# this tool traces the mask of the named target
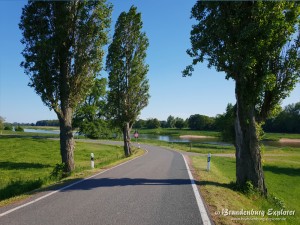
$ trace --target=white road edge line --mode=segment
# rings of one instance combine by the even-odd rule
[[[211,225],[211,221],[210,220],[203,202],[198,190],[197,186],[194,179],[187,162],[184,155],[181,153],[180,153],[182,156],[184,160],[188,173],[191,183],[194,193],[197,203],[201,216],[203,224],[206,225]]]
[[[27,206],[37,202],[50,196],[64,190],[69,188],[80,183],[85,181],[102,174],[106,172],[114,169],[123,165],[139,158],[146,155],[148,152],[145,148],[146,153],[142,155],[125,162],[111,168],[107,169],[89,177],[66,186],[59,189],[55,191],[53,191],[45,195],[34,200],[19,206],[11,209],[7,211],[0,214],[0,218],[13,212]]]

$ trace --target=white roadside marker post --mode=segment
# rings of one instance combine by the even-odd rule
[[[210,171],[210,165],[211,157],[211,153],[208,153],[207,162],[207,171]]]
[[[94,168],[94,153],[91,153],[91,168]]]

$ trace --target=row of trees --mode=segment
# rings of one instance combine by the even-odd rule
[[[188,126],[188,121],[187,119],[185,120],[181,118],[177,117],[169,116],[167,120],[168,121],[159,121],[159,120],[155,118],[151,118],[146,120],[140,119],[136,121],[133,125],[133,128],[138,129],[145,128],[149,129],[162,128],[179,128],[177,129],[187,128]]]
[[[59,120],[39,120],[41,121],[37,121],[35,125],[38,126],[59,126]]]
[[[283,111],[282,111],[275,117],[268,119],[263,126],[264,131],[269,132],[293,133],[300,133],[300,102],[299,102],[295,104],[291,104],[285,107]]]
[[[149,86],[146,76],[149,67],[145,63],[148,40],[145,33],[141,31],[142,27],[141,15],[133,5],[128,12],[122,12],[116,22],[115,31],[112,42],[108,48],[108,54],[106,58],[106,70],[108,74],[108,84],[109,90],[105,98],[102,98],[107,80],[101,79],[100,73],[103,68],[104,48],[109,42],[108,36],[111,20],[112,5],[103,0],[98,1],[29,1],[23,9],[19,26],[22,31],[23,37],[21,41],[25,46],[22,52],[24,59],[21,65],[30,79],[29,86],[33,87],[46,106],[55,112],[58,118],[60,129],[60,150],[62,162],[65,166],[65,172],[70,172],[74,170],[74,144],[73,133],[74,125],[79,127],[81,131],[94,138],[97,130],[102,129],[106,130],[107,120],[112,121],[109,125],[122,130],[124,138],[124,151],[126,156],[131,155],[130,142],[130,131],[134,122],[142,109],[148,104]]]
[[[147,128],[147,129],[160,128],[175,128],[180,129],[185,128],[189,128],[193,130],[208,130],[217,131],[221,132],[221,136],[222,140],[234,143],[235,139],[235,131],[234,124],[236,117],[236,106],[228,103],[226,110],[223,114],[219,114],[215,117],[210,117],[203,115],[197,114],[191,115],[188,119],[176,118],[172,116],[169,116],[167,121],[160,121],[157,119],[152,119],[144,120],[140,119],[132,126],[136,129]],[[263,132],[284,133],[300,133],[300,102],[288,105],[283,109],[278,108],[277,114],[266,120],[266,121],[262,126]],[[170,121],[172,121],[172,126],[170,126]]]
[[[138,129],[145,128],[149,129],[162,128],[176,128],[178,129],[189,128],[193,130],[216,130],[215,123],[215,118],[206,116],[205,115],[195,114],[196,115],[192,115],[187,119],[185,119],[177,117],[176,118],[170,115],[167,119],[168,120],[159,121],[159,120],[155,118],[151,118],[146,120],[140,119],[135,122],[133,126],[133,128]]]

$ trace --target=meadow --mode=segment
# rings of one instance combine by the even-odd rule
[[[147,134],[162,135],[166,135],[177,136],[178,137],[182,135],[192,135],[207,136],[220,137],[220,132],[214,131],[205,131],[193,130],[186,128],[182,129],[170,128],[158,128],[154,129],[138,129],[138,132],[141,134]],[[135,130],[134,128],[133,131]]]
[[[300,218],[299,214],[300,210],[299,196],[300,188],[300,148],[277,148],[273,150],[269,147],[263,156],[263,165],[266,183],[268,190],[268,197],[264,198],[257,193],[254,188],[249,185],[249,189],[243,192],[236,189],[234,184],[235,180],[235,157],[220,157],[212,155],[210,172],[206,171],[207,161],[207,156],[192,156],[192,163],[195,170],[194,174],[200,186],[200,191],[205,201],[216,224],[299,224]],[[234,211],[253,211],[265,213],[263,215],[227,215],[229,210]],[[266,215],[270,212],[280,212],[287,211],[295,215]]]
[[[60,164],[61,160],[58,140],[49,140],[48,136],[35,134],[34,136],[19,133],[14,135],[0,135],[0,172],[1,176],[0,183],[0,205],[5,203],[5,201],[1,201],[9,198],[21,195],[25,193],[39,188],[43,188],[56,183],[59,182],[59,177],[53,176],[53,173]],[[75,151],[75,160],[76,170],[65,180],[72,179],[77,179],[85,177],[99,171],[99,170],[129,159],[124,157],[123,148],[119,146],[106,145],[95,143],[90,143],[76,142]],[[91,169],[90,162],[90,154],[94,152],[95,169]],[[133,157],[143,152],[136,150]]]
[[[157,128],[155,129],[138,129],[138,132],[141,134],[165,135],[169,135],[178,137],[182,135],[195,135],[204,136],[219,137],[221,136],[220,132],[216,131],[211,131],[193,130],[186,128],[181,129],[171,128]],[[300,139],[300,134],[277,133],[265,133],[264,137],[262,138],[265,140],[272,140],[276,141],[282,138]],[[135,128],[131,131],[134,132]]]

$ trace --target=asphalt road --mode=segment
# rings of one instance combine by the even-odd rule
[[[203,224],[202,219],[184,160],[180,153],[153,146],[141,146],[149,152],[141,157],[107,171],[92,178],[55,193],[50,193],[50,196],[44,198],[4,215],[1,211],[0,225],[94,225],[96,224],[103,225],[184,225]]]

